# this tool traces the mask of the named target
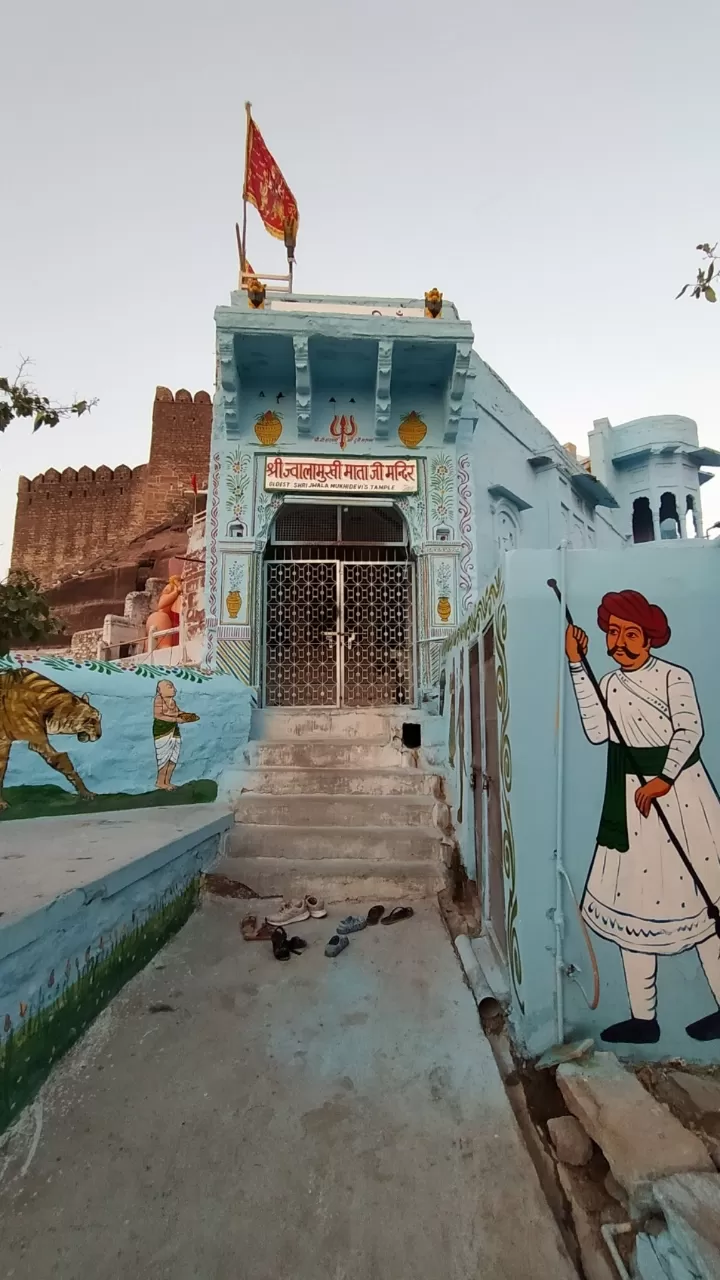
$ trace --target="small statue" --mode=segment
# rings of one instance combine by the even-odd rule
[[[248,303],[251,309],[264,309],[266,293],[266,286],[254,276],[248,280],[246,285],[248,298]]]
[[[443,302],[443,294],[434,288],[425,293],[425,316],[428,318],[439,318],[442,312]]]
[[[175,628],[174,634],[162,635],[158,636],[154,648],[159,649],[171,648],[179,643],[179,627],[182,585],[180,577],[173,574],[161,593],[156,610],[149,615],[146,624],[146,633],[149,638],[152,631],[161,632]],[[172,608],[177,604],[177,609]]]

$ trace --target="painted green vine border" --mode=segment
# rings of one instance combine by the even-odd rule
[[[125,673],[146,677],[162,678],[170,676],[195,683],[205,683],[213,678],[212,674],[201,672],[193,668],[173,667],[140,663],[133,667],[123,667],[111,661],[92,659],[77,661],[71,658],[51,656],[32,658],[32,664],[40,663],[57,671],[66,671],[74,669],[91,671],[95,673],[108,675]],[[26,664],[15,660],[11,655],[0,659],[0,671],[18,669]]]
[[[442,645],[441,656],[445,656],[456,646],[467,642],[478,636],[485,622],[494,614],[495,622],[497,700],[500,717],[500,765],[502,828],[502,860],[507,892],[506,911],[506,928],[510,974],[519,1009],[524,1013],[525,1007],[521,992],[523,973],[518,933],[519,905],[517,893],[517,871],[511,807],[512,773],[512,757],[509,733],[510,706],[506,643],[508,627],[507,608],[504,597],[504,582],[501,570],[498,570],[468,617]]]

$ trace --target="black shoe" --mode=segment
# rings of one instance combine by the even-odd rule
[[[660,1037],[660,1028],[656,1018],[648,1019],[639,1019],[632,1016],[630,1019],[614,1024],[604,1030],[601,1034],[601,1039],[607,1043],[633,1043],[637,1044],[650,1043],[657,1043]]]
[[[283,928],[279,927],[274,929],[271,938],[271,943],[274,956],[278,961],[288,961],[290,958],[290,949],[288,943],[286,932]]]
[[[708,1041],[720,1039],[720,1009],[706,1016],[686,1027],[687,1034],[692,1038],[699,1041]]]

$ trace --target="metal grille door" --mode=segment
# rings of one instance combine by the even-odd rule
[[[407,563],[349,563],[343,564],[343,602],[342,701],[345,706],[383,706],[412,704],[414,700],[413,677],[412,592],[411,564]]]
[[[338,632],[339,563],[335,560],[299,561],[266,561],[266,619],[265,706],[337,706],[339,693]]]
[[[264,701],[266,706],[339,706],[358,707],[414,705],[413,567],[408,561],[317,559],[291,559],[265,561],[265,676]]]

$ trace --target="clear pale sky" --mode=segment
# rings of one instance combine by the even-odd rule
[[[273,0],[143,0],[111,6],[102,0],[5,0],[2,19],[3,63],[0,92],[0,370],[14,370],[21,354],[31,356],[37,388],[56,398],[99,397],[92,417],[33,434],[26,424],[13,425],[0,439],[0,569],[9,562],[17,476],[56,467],[134,464],[146,460],[155,385],[212,390],[214,364],[213,308],[226,300],[237,274],[233,224],[240,215],[246,99],[298,200],[301,218],[296,281],[299,291],[417,296],[435,284],[473,321],[478,351],[561,441],[574,440],[583,451],[594,417],[617,422],[652,413],[684,413],[698,420],[701,442],[720,448],[720,307],[673,297],[696,268],[695,243],[720,237],[720,167],[718,160],[720,4],[714,0],[459,0]],[[257,269],[280,269],[284,255],[250,210],[249,257]],[[705,522],[720,519],[720,477],[704,488]]]

